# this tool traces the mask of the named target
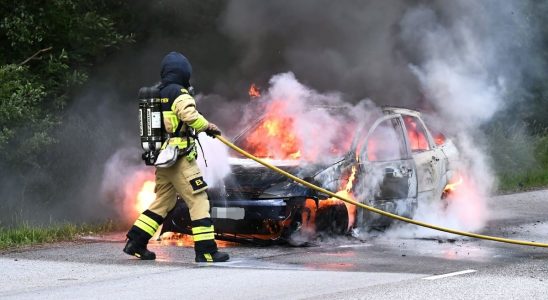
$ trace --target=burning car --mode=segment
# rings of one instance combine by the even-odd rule
[[[272,119],[267,116],[258,120],[233,140],[236,145],[249,150],[256,156],[268,159],[273,164],[310,182],[376,208],[407,217],[412,217],[419,204],[426,201],[440,201],[457,183],[456,165],[458,158],[458,152],[452,141],[429,129],[418,111],[394,107],[385,107],[373,118],[367,118],[340,135],[352,138],[347,142],[343,140],[335,144],[342,146],[337,149],[331,149],[331,160],[326,160],[311,153],[303,154],[295,144],[291,131],[287,131],[283,141],[270,145],[256,145],[256,137],[264,140],[270,131],[291,123],[291,119]],[[371,228],[388,226],[392,220],[331,198],[294,182],[249,159],[235,156],[230,158],[231,175],[226,177],[223,186],[211,187],[208,191],[217,239],[237,241],[298,243],[322,232],[343,234]],[[191,234],[188,209],[182,200],[167,217],[162,230]],[[275,151],[284,151],[284,159],[272,159]]]

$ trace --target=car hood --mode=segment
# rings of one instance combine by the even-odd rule
[[[266,199],[296,197],[301,196],[312,197],[316,194],[308,188],[250,159],[234,158],[230,158],[229,161],[231,169],[231,174],[226,177],[224,181],[224,195],[215,195],[227,199]],[[295,160],[265,160],[269,163],[281,169],[307,181],[318,184],[315,179],[319,175],[331,169],[340,162],[333,164],[305,163]],[[210,191],[210,193],[215,192],[220,193],[220,191]]]

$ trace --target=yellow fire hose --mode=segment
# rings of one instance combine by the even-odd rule
[[[548,243],[531,242],[484,235],[462,231],[452,229],[438,226],[407,218],[381,210],[349,199],[317,186],[293,175],[254,156],[233,144],[220,135],[215,135],[219,140],[230,148],[247,157],[270,169],[283,175],[303,185],[320,192],[339,199],[345,202],[384,216],[399,220],[405,222],[432,229],[446,232],[458,235],[487,240],[520,245],[540,247],[548,247]]]

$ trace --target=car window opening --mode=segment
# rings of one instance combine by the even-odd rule
[[[425,130],[421,123],[414,117],[410,116],[403,116],[404,121],[407,132],[407,134],[411,148],[412,152],[418,152],[430,150],[430,147],[426,135]]]
[[[395,119],[390,120],[385,120],[378,125],[369,137],[367,143],[367,157],[369,161],[388,161],[399,160],[405,157],[406,150],[401,128],[398,121]]]

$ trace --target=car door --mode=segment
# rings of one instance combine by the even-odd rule
[[[424,124],[421,119],[413,115],[402,115],[405,128],[406,137],[409,143],[414,161],[417,169],[418,185],[418,197],[419,201],[433,199],[438,196],[439,190],[439,185],[443,172],[444,160],[445,158],[442,152],[435,145]]]
[[[365,138],[357,148],[358,158],[361,174],[359,178],[358,189],[362,188],[360,195],[366,195],[368,204],[388,212],[408,217],[412,215],[416,207],[417,199],[417,179],[415,167],[407,142],[403,128],[402,121],[399,115],[388,115],[377,120],[370,129]],[[382,225],[389,222],[387,218],[374,214],[363,212],[362,217],[358,216],[358,221],[364,222],[370,225]]]

